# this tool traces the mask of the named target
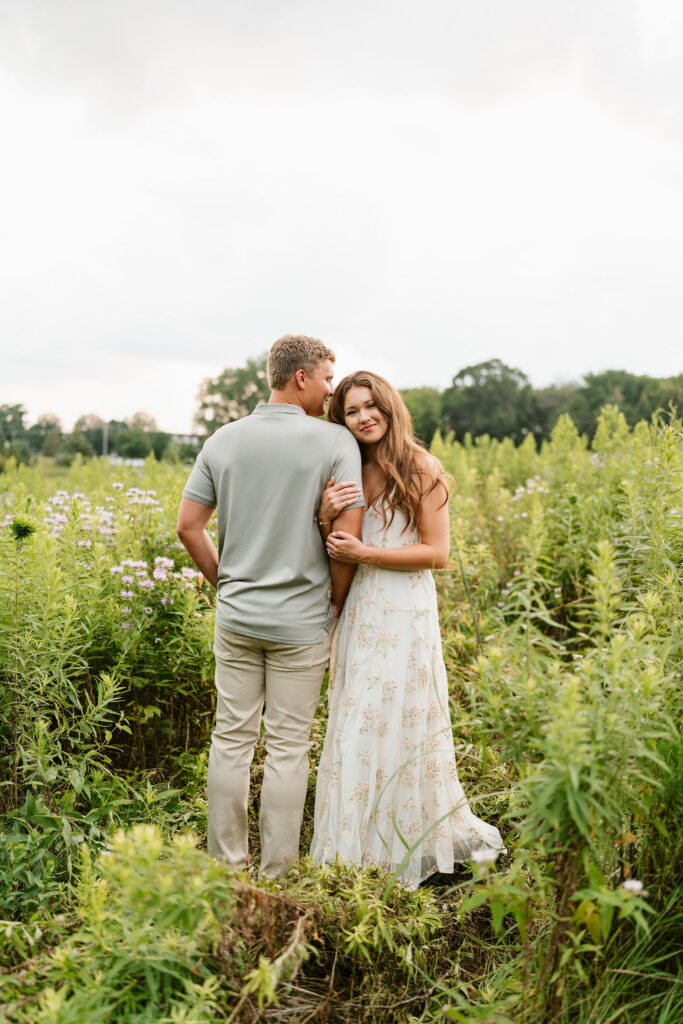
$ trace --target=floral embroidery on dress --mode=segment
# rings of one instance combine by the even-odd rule
[[[354,638],[355,643],[361,648],[367,647],[370,641],[370,637],[371,627],[367,624],[360,624],[357,629]]]
[[[384,680],[382,687],[382,700],[385,702],[392,700],[396,692],[396,684],[394,680],[390,678]]]
[[[458,779],[449,710],[448,682],[442,656],[435,585],[431,571],[402,572],[364,564],[358,566],[336,628],[330,672],[329,718],[318,774],[312,855],[317,864],[345,860],[379,865],[388,871],[399,871],[402,884],[412,888],[434,871],[452,872],[454,861],[467,860],[472,850],[502,847],[499,832],[472,814]],[[376,509],[367,509],[363,517],[363,542],[376,549],[420,543],[416,531],[404,531],[405,517],[398,513],[388,527]]]
[[[375,705],[366,705],[362,711],[362,717],[364,725],[360,732],[364,732],[368,729],[375,731],[380,736],[386,732],[387,726],[381,719],[379,706]]]
[[[386,655],[389,649],[395,649],[398,643],[398,635],[391,635],[384,631],[379,631],[376,633],[375,644],[375,650],[379,653]]]
[[[418,819],[413,819],[408,826],[407,833],[409,839],[413,841],[420,837],[423,833],[423,829],[422,822]]]
[[[417,705],[413,704],[404,709],[402,717],[402,725],[405,727],[413,727],[418,725],[421,720],[421,712]]]
[[[355,696],[347,692],[341,701],[339,708],[339,713],[342,715],[349,715],[358,702]]]
[[[353,788],[351,792],[351,802],[357,807],[364,806],[367,802],[369,791],[369,782],[358,782]]]

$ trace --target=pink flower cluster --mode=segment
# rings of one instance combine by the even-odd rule
[[[48,514],[44,517],[43,522],[53,536],[59,536],[70,518],[83,533],[97,533],[104,538],[116,536],[117,530],[114,519],[114,514],[111,510],[100,505],[93,507],[92,502],[80,492],[76,491],[72,494],[60,489],[56,494],[47,500]],[[78,542],[78,547],[89,548],[92,544],[92,538],[86,537]]]
[[[119,595],[125,602],[121,609],[121,614],[125,617],[130,616],[134,609],[128,602],[137,600],[137,607],[146,615],[152,615],[154,610],[151,604],[142,605],[142,599],[149,601],[154,591],[158,589],[162,591],[160,602],[162,607],[174,604],[174,598],[166,592],[162,584],[171,582],[176,585],[180,583],[185,589],[194,589],[200,574],[193,568],[183,567],[178,571],[174,571],[174,560],[163,556],[157,556],[152,566],[145,560],[123,559],[121,563],[110,567],[111,574],[119,578],[122,585]],[[131,624],[127,621],[123,623],[122,629],[129,629]]]
[[[144,490],[134,487],[129,489],[126,493],[127,500],[130,505],[139,505],[148,506],[154,509],[160,508],[160,504],[156,497],[156,490]]]

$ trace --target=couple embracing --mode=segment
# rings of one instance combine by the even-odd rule
[[[271,398],[246,417],[222,427],[206,442],[184,489],[177,532],[197,567],[217,589],[215,642],[217,709],[208,769],[208,853],[240,870],[248,863],[247,818],[250,766],[264,716],[266,754],[260,804],[261,874],[273,878],[296,863],[309,768],[310,733],[326,667],[330,660],[328,725],[318,772],[312,857],[318,863],[342,861],[382,867],[414,886],[436,871],[447,872],[476,853],[503,849],[499,831],[472,814],[457,777],[432,568],[443,568],[449,553],[448,490],[443,467],[414,440],[409,414],[397,390],[370,371],[350,374],[333,389],[334,353],[317,339],[289,335],[279,339],[269,351],[267,369]],[[215,509],[217,517],[218,552],[205,529]]]

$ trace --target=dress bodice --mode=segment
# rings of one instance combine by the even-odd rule
[[[420,543],[419,535],[415,529],[407,528],[407,518],[404,512],[399,509],[395,510],[393,520],[386,524],[382,512],[372,503],[363,511],[362,522],[362,540],[367,546],[385,548],[400,547]]]

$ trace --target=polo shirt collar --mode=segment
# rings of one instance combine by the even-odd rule
[[[263,415],[282,414],[294,414],[307,415],[301,407],[290,403],[263,403],[256,406],[251,415],[259,414]]]

